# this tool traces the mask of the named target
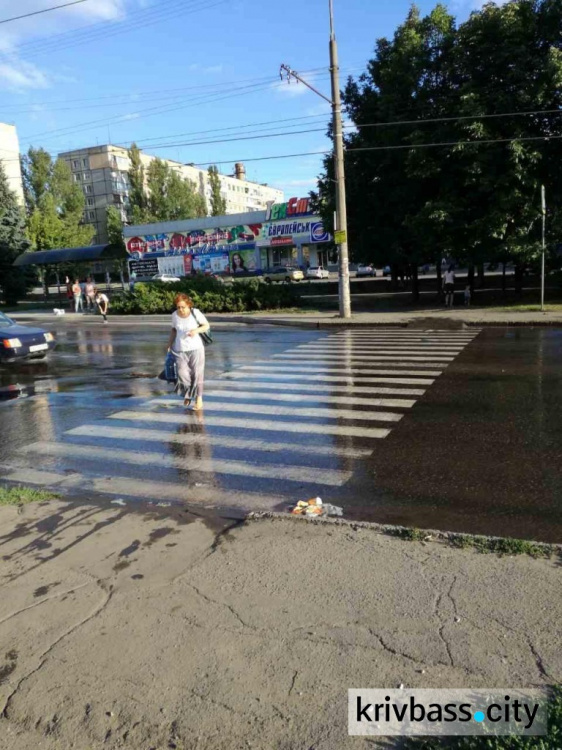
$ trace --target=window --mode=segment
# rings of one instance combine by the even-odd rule
[[[84,192],[87,194],[91,194],[92,192],[92,186],[90,185],[86,185],[84,189]]]
[[[85,172],[84,175],[84,179],[91,179],[91,173],[89,172]]]
[[[89,167],[88,160],[89,159],[83,159],[82,161],[83,167],[87,169]]]
[[[95,220],[95,212],[93,211],[89,211],[88,210],[87,215],[88,220],[93,221]]]
[[[79,162],[78,160],[74,160],[72,163],[72,165],[74,169],[78,169],[79,167]]]
[[[81,175],[78,173],[73,175],[74,179],[75,183],[76,182],[80,181]]]
[[[87,198],[87,205],[89,206],[93,206],[94,204],[94,199],[92,198]]]

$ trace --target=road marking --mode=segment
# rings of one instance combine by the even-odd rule
[[[402,377],[396,377],[396,371],[390,371],[388,376],[374,377],[363,377],[359,375],[350,375],[344,371],[341,375],[328,375],[323,373],[337,368],[310,369],[298,368],[291,368],[291,374],[286,373],[286,368],[272,368],[246,366],[244,370],[255,371],[265,377],[275,378],[277,380],[300,380],[313,373],[315,381],[328,382],[344,382],[350,385],[361,385],[369,383],[387,383],[409,385],[430,385],[434,382],[434,378]],[[224,374],[234,379],[243,379],[247,377],[246,372],[233,371]],[[438,376],[441,372],[433,373],[422,372],[423,375],[431,374]],[[399,374],[412,375],[417,373],[407,371]],[[302,374],[293,374],[298,371]],[[366,373],[375,371],[365,371]]]
[[[404,362],[408,363],[413,362],[448,363],[453,361],[455,357],[447,356],[421,356],[413,355],[403,356],[369,355],[347,356],[344,354],[333,355],[327,354],[282,353],[272,355],[272,359],[288,359],[334,361],[346,361],[351,360],[359,362],[373,363],[380,362]]]
[[[205,416],[205,426],[233,427],[237,430],[245,429],[306,434],[332,435],[363,438],[385,438],[391,430],[381,428],[346,426],[297,422],[276,422],[266,420]],[[179,424],[189,424],[191,415],[177,415],[168,413],[123,411],[108,416],[114,419],[148,422]]]
[[[432,353],[457,354],[461,353],[465,347],[461,346],[448,347],[442,346],[432,346],[421,344],[412,345],[366,344],[349,344],[327,343],[325,344],[318,344],[300,345],[292,349],[285,351],[290,352],[313,351],[340,352],[345,353],[349,352],[356,353],[375,353],[379,352],[384,353],[388,352],[397,353],[405,352]]]
[[[386,406],[396,408],[410,408],[415,404],[415,400],[380,398],[362,398],[338,396],[323,394],[306,395],[290,393],[257,393],[252,391],[226,390],[215,389],[206,387],[205,397],[222,398],[235,398],[247,400],[262,399],[260,400],[282,401],[294,403],[307,403],[318,401],[337,404],[363,406]]]
[[[194,456],[176,456],[153,452],[125,449],[40,441],[18,449],[20,453],[35,453],[42,455],[83,458],[88,460],[92,459],[137,465],[148,465],[214,474],[223,474],[281,479],[288,481],[303,482],[312,482],[329,486],[341,486],[350,479],[352,472],[332,469],[317,469],[312,472],[310,467],[277,465],[222,459],[207,459]],[[200,433],[200,444],[205,445],[205,433]]]
[[[295,452],[300,454],[328,456],[337,455],[350,458],[361,458],[372,454],[372,449],[347,447],[335,445],[308,445],[295,443],[275,442],[237,437],[227,437],[206,433],[205,440],[209,445],[228,448],[236,451],[243,450],[272,453],[283,452]],[[181,433],[174,432],[175,427],[165,430],[138,428],[129,426],[125,428],[108,426],[105,423],[101,429],[99,425],[84,425],[68,430],[66,434],[77,436],[134,441],[139,441],[193,445],[201,445],[201,432]]]
[[[262,360],[253,365],[242,366],[231,373],[241,370],[270,370],[286,373],[289,365],[291,373],[328,373],[332,372],[343,373],[351,377],[366,375],[387,375],[423,377],[437,377],[442,374],[443,370],[437,370],[415,369],[417,370],[371,368],[371,366],[359,364],[354,366],[345,366],[341,363],[327,364],[313,362],[309,364],[305,361],[300,360],[281,362],[270,364],[271,360]],[[397,365],[402,368],[409,365]],[[415,364],[416,368],[424,366]],[[446,364],[438,366],[445,368]]]
[[[390,412],[374,411],[364,411],[334,408],[289,407],[258,404],[241,404],[225,401],[207,402],[205,404],[205,412],[213,411],[230,412],[235,412],[281,416],[333,419],[339,419],[363,421],[373,421],[396,422],[402,420],[403,414]],[[168,406],[185,409],[181,401],[177,399],[164,399],[149,400],[148,405],[163,406]]]
[[[368,387],[359,388],[352,386],[340,386],[328,385],[283,383],[281,387],[285,390],[293,390],[316,393],[317,392],[335,393],[356,394],[371,394],[405,396],[423,396],[427,389],[415,388]],[[255,380],[253,381],[244,379],[243,383],[225,379],[210,379],[205,381],[205,386],[218,386],[222,387],[243,386],[249,387],[255,390],[273,390],[278,391],[280,386],[276,383]],[[320,368],[314,368],[311,372],[312,374]]]

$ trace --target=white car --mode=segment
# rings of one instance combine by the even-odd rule
[[[306,278],[314,279],[318,279],[329,278],[329,271],[321,266],[312,266],[307,269],[306,274]]]
[[[161,273],[153,275],[152,279],[153,281],[170,282],[178,282],[182,280],[178,277],[170,274]]]

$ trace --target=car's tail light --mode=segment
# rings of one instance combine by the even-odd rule
[[[47,342],[51,342],[55,340],[55,336],[50,332],[48,332],[44,334],[45,341]]]
[[[3,342],[4,347],[9,349],[12,348],[18,348],[22,346],[21,342],[18,338],[15,338],[11,339],[4,339]]]

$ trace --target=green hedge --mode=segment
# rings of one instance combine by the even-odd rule
[[[175,309],[174,298],[178,292],[186,293],[192,298],[196,307],[206,313],[217,312],[242,312],[256,310],[278,309],[295,306],[295,297],[290,286],[272,286],[261,283],[255,278],[244,283],[236,282],[231,285],[225,285],[213,279],[201,278],[172,283],[153,282],[136,284],[133,292],[126,292],[123,296],[112,303],[112,311],[121,314],[163,314],[170,313]]]

